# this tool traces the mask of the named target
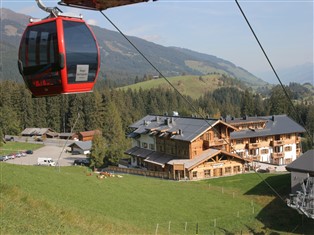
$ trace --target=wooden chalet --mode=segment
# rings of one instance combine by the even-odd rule
[[[162,172],[168,174],[168,178],[177,179],[187,178],[190,179],[202,179],[240,173],[244,171],[246,163],[253,161],[258,161],[280,165],[289,163],[295,160],[301,153],[301,139],[300,134],[306,130],[286,115],[281,115],[261,117],[230,118],[226,119],[204,119],[188,117],[149,115],[129,126],[134,130],[128,136],[133,139],[133,147],[125,152],[127,155],[131,156],[131,167],[135,167],[153,171]]]
[[[244,171],[244,166],[247,161],[230,152],[230,133],[238,129],[221,120],[213,119],[204,120],[197,118],[158,116],[153,116],[149,115],[130,126],[134,131],[129,135],[133,140],[133,148],[129,149],[125,153],[131,156],[131,165],[134,167],[140,167],[152,171],[166,172],[173,179],[201,179],[241,173]]]
[[[58,133],[53,130],[49,128],[26,128],[21,132],[21,136],[35,137],[50,138],[56,138],[60,135]]]
[[[285,165],[290,163],[296,159],[301,155],[301,133],[305,132],[305,129],[286,115],[276,115],[272,116],[255,117],[231,118],[225,119],[226,122],[238,129],[238,131],[232,132],[230,137],[232,145],[233,152],[242,157],[247,159],[279,165]]]
[[[79,132],[77,133],[77,137],[79,141],[89,141],[93,140],[94,135],[96,134],[100,134],[102,133],[98,130],[91,130],[93,131],[89,131]],[[76,137],[75,135],[74,138]]]

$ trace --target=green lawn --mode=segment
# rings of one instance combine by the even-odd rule
[[[194,99],[198,98],[206,92],[212,91],[216,89],[221,86],[219,81],[220,75],[210,75],[202,76],[201,80],[199,76],[185,75],[187,76],[180,76],[167,78],[170,83],[179,91],[183,94],[191,97]],[[158,78],[160,79],[155,79],[126,86],[122,88],[117,88],[126,90],[128,89],[137,90],[141,88],[144,90],[155,88],[172,89],[171,86],[162,78]]]
[[[280,201],[275,198],[262,181],[256,174],[248,174],[196,182],[179,182],[132,175],[125,175],[121,178],[98,179],[95,174],[89,175],[89,171],[82,167],[63,167],[59,173],[58,168],[14,165],[2,162],[0,166],[1,172],[1,205],[1,218],[0,222],[1,234],[15,234],[20,233],[33,234],[37,233],[50,234],[62,233],[71,234],[191,234],[226,234],[246,234],[250,231],[276,234],[275,232],[287,234],[298,226],[300,216]],[[290,175],[262,175],[271,183],[275,183],[275,187],[285,185],[279,192],[288,191]],[[305,221],[302,229],[310,232],[309,222]],[[267,220],[268,216],[272,218],[285,218]],[[298,227],[295,232],[301,231]]]
[[[28,150],[34,150],[43,147],[43,145],[41,144],[36,144],[21,142],[7,142],[7,143],[2,145],[0,148],[0,155],[5,155],[9,154],[23,151]]]

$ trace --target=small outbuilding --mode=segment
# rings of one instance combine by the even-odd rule
[[[287,202],[287,205],[292,208],[297,210],[301,214],[303,214],[310,218],[314,219],[314,149],[308,151],[302,155],[296,160],[287,166],[286,165],[286,169],[291,172],[291,191],[290,198]]]
[[[49,128],[26,128],[21,132],[21,136],[35,137],[50,138],[55,138],[59,136],[59,133],[58,133],[53,130]]]
[[[78,141],[73,143],[68,146],[69,147],[71,148],[71,152],[73,153],[82,154],[89,154],[92,146],[92,141]]]
[[[102,133],[98,130],[94,130],[90,131],[78,132],[77,134],[79,141],[89,141],[93,140],[94,135],[96,134],[100,134]]]
[[[314,150],[309,150],[294,161],[290,164],[286,166],[286,168],[290,173],[291,171],[291,193],[296,193],[297,191],[301,191],[303,182],[309,179],[313,182],[311,183],[314,184]]]

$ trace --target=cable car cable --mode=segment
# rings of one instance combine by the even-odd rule
[[[170,82],[154,64],[139,50],[123,32],[101,11],[100,12],[109,22],[131,45],[159,74],[179,95],[183,98],[185,102],[187,102],[198,115],[216,132],[217,132],[209,122],[204,115],[201,114],[187,98],[183,96],[177,88]],[[254,171],[260,178],[285,204],[285,201],[275,189],[264,179],[261,176],[255,169]],[[234,152],[234,154],[235,154],[240,157],[232,146],[229,142],[229,141],[224,138],[223,139],[225,143],[227,143]]]
[[[258,44],[264,55],[270,66],[281,86],[283,90],[285,95],[293,109],[297,118],[301,123],[306,131],[306,132],[308,135],[312,140],[312,144],[313,144],[314,136],[313,137],[303,121],[295,107],[289,95],[282,82],[277,73],[268,56],[260,42],[245,14],[237,0],[235,0],[236,3],[245,20]]]

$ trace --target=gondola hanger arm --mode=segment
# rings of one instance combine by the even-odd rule
[[[59,8],[55,7],[47,7],[43,4],[42,0],[35,0],[39,8],[46,12],[47,12],[56,17],[62,13],[62,12]]]

